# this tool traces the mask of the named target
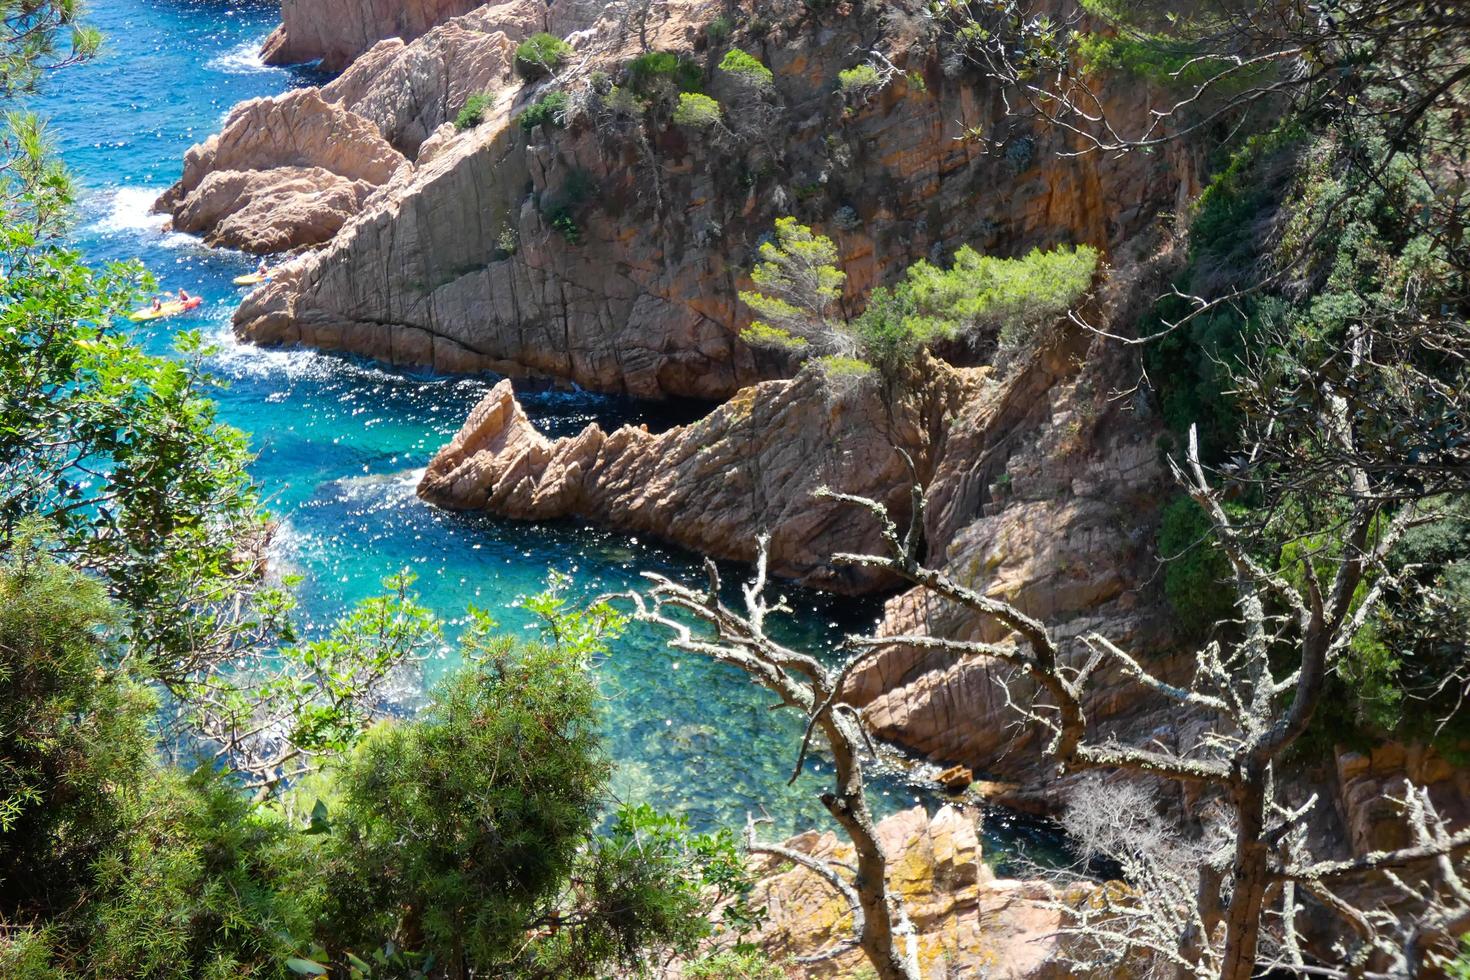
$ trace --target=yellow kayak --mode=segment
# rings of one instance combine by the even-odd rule
[[[239,276],[233,279],[234,284],[240,286],[256,285],[265,281],[269,278],[269,274],[261,274],[257,272]]]
[[[164,303],[158,308],[147,307],[136,311],[130,315],[129,319],[135,322],[149,321],[173,316],[195,308],[202,302],[199,297],[193,297],[187,302],[175,300]]]

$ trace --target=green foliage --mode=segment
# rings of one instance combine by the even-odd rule
[[[700,958],[685,965],[682,975],[689,980],[786,980],[789,974],[760,950],[723,950]]]
[[[946,271],[923,260],[910,267],[901,288],[914,310],[909,328],[922,336],[956,337],[985,328],[995,328],[1001,351],[1015,351],[1027,345],[1038,330],[1060,317],[1086,294],[1097,271],[1098,252],[1085,245],[1048,251],[1033,250],[1017,260],[984,256],[965,245],[956,252],[951,268]]]
[[[1201,638],[1209,634],[1217,624],[1235,617],[1235,592],[1231,567],[1215,539],[1213,524],[1202,508],[1189,496],[1180,493],[1164,510],[1157,538],[1158,553],[1164,561],[1164,591],[1182,628],[1189,637]]]
[[[1004,356],[1028,344],[1038,329],[1061,316],[1085,295],[1096,273],[1098,252],[1089,246],[1031,252],[1016,260],[984,256],[967,247],[960,248],[949,270],[921,260],[908,268],[904,279],[892,289],[874,289],[864,313],[848,322],[834,315],[846,276],[835,264],[839,258],[834,242],[789,217],[778,219],[773,240],[762,243],[752,278],[758,289],[738,294],[759,316],[741,335],[751,345],[840,356],[852,361],[854,353],[889,377],[897,377],[925,346],[936,340],[993,333]]]
[[[696,92],[702,87],[703,73],[698,64],[675,52],[653,51],[644,54],[630,61],[627,66],[628,87],[642,95],[656,95],[669,90],[684,93]]]
[[[568,245],[576,246],[582,242],[582,232],[570,207],[564,203],[554,206],[548,210],[546,216],[549,225],[561,235]]]
[[[873,373],[874,367],[866,361],[853,357],[841,355],[828,355],[818,359],[817,364],[825,376],[830,380],[852,380],[866,377]]]
[[[723,57],[718,68],[730,77],[749,87],[762,91],[768,91],[774,87],[774,74],[759,59],[739,48],[732,48]]]
[[[98,861],[96,889],[90,909],[89,972],[102,977],[136,976],[170,980],[272,975],[292,950],[291,937],[305,934],[310,929],[315,886],[301,864],[303,840],[277,817],[253,808],[248,799],[219,775],[204,766],[187,776],[166,768],[151,774],[126,816],[131,830]]]
[[[672,116],[674,124],[695,129],[707,129],[719,123],[721,119],[721,108],[716,100],[702,93],[680,93],[679,102]]]
[[[716,45],[721,44],[733,34],[734,24],[728,16],[721,14],[712,19],[706,27],[706,35],[710,43]]]
[[[757,289],[739,292],[739,297],[763,319],[755,320],[742,334],[742,339],[755,346],[804,347],[812,343],[824,348],[831,346],[838,329],[831,317],[841,295],[846,275],[836,267],[837,251],[831,240],[814,232],[791,217],[777,218],[773,239],[762,243],[758,251],[761,260],[750,274]]]
[[[0,0],[0,97],[7,97],[31,89],[43,72],[89,60],[97,55],[101,46],[101,36],[97,31],[79,22],[81,5],[73,0]]]
[[[0,231],[0,549],[10,542],[25,517],[44,519],[69,561],[97,573],[123,607],[137,654],[163,669],[190,656],[191,647],[223,641],[232,628],[214,599],[232,607],[245,560],[264,527],[246,467],[250,459],[242,433],[219,423],[210,396],[215,384],[202,365],[207,350],[196,334],[180,338],[178,359],[147,356],[134,340],[123,316],[150,281],[136,264],[90,270],[72,253],[51,246],[64,226],[72,194],[65,174],[49,155],[43,130],[33,121],[14,116],[14,156],[0,160],[0,205],[7,219]]]
[[[514,56],[514,65],[517,72],[525,80],[531,80],[555,73],[572,56],[573,50],[567,42],[549,33],[539,32],[531,36],[517,46]]]
[[[1159,35],[1080,34],[1076,40],[1076,54],[1088,70],[1107,70],[1120,71],[1161,86],[1191,91],[1222,77],[1231,69],[1229,90],[1237,90],[1261,81],[1264,70],[1238,71],[1232,60],[1202,55],[1199,45],[1188,42],[1181,42]]]
[[[864,63],[854,67],[840,71],[838,75],[838,88],[844,95],[865,96],[874,92],[882,86],[882,80],[876,67],[870,63]]]
[[[473,666],[450,679],[421,718],[411,725],[384,725],[374,730],[335,774],[342,798],[331,816],[333,859],[329,880],[329,934],[355,950],[395,936],[405,948],[428,949],[454,961],[488,965],[515,958],[540,904],[552,900],[571,870],[599,809],[610,770],[596,728],[599,696],[590,678],[570,653],[545,646],[516,651],[508,641],[492,643],[480,636]]]
[[[554,125],[563,125],[568,98],[565,92],[559,90],[548,93],[521,113],[518,119],[519,124],[522,130],[529,133],[541,124]]]
[[[464,131],[479,125],[484,119],[485,114],[493,107],[496,97],[494,92],[478,92],[470,95],[454,120],[454,125],[457,131]]]
[[[114,655],[102,632],[118,620],[99,584],[45,556],[33,540],[22,536],[0,564],[0,878],[11,906],[42,913],[66,907],[87,879],[90,865],[121,830],[119,805],[128,787],[138,784],[150,763],[154,744],[148,726],[156,703],[144,691],[113,676],[108,666]]]

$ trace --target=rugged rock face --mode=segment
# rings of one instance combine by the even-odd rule
[[[1074,656],[1086,659],[1077,638],[1094,629],[1166,670],[1173,637],[1155,578],[1154,515],[1172,490],[1156,440],[1160,429],[1131,406],[1108,403],[1122,367],[1075,333],[1066,335],[961,410],[925,497],[928,563],[980,592],[1002,598],[1048,623]],[[1051,795],[1052,768],[1041,755],[1040,732],[1012,727],[999,666],[978,658],[961,662],[941,652],[894,646],[871,660],[851,677],[848,693],[879,733],[934,757],[1025,786],[1028,793]],[[962,609],[913,589],[889,601],[882,630],[892,635],[918,633],[1000,642],[1006,631]],[[1122,677],[1098,676],[1089,715],[1094,723],[1136,726],[1155,706]],[[1171,712],[1155,736],[1163,737],[1184,720]],[[1023,682],[1014,688],[1023,699],[1029,690]]]
[[[755,132],[701,133],[671,125],[666,104],[630,119],[583,99],[566,125],[541,125],[528,138],[511,117],[546,91],[505,74],[475,85],[498,93],[497,108],[487,122],[463,135],[442,130],[473,86],[457,82],[467,65],[502,66],[506,48],[490,49],[485,33],[500,29],[509,43],[540,27],[572,37],[578,48],[575,64],[558,83],[578,92],[593,70],[622,83],[621,65],[646,48],[686,52],[705,67],[705,89],[728,106],[736,130],[744,110],[734,83],[712,67],[724,50],[705,49],[704,25],[724,8],[710,0],[678,0],[651,10],[639,29],[604,15],[603,5],[558,3],[549,8],[522,1],[484,6],[405,45],[380,43],[324,94],[374,121],[390,144],[417,160],[418,169],[372,198],[322,252],[305,259],[300,274],[249,297],[235,319],[241,335],[265,343],[302,343],[446,369],[485,369],[569,379],[585,387],[651,397],[682,395],[721,399],[783,367],[758,361],[737,337],[747,315],[734,298],[754,249],[778,215],[793,213],[839,241],[853,301],[910,262],[964,243],[1003,253],[1060,242],[1114,243],[1143,227],[1191,181],[1179,161],[1042,159],[1064,143],[1057,135],[1015,134],[1002,154],[963,133],[992,130],[1001,104],[977,76],[950,72],[909,54],[926,19],[918,5],[864,6],[814,26],[806,14],[773,2],[761,12],[775,23],[735,42],[757,51],[777,74],[770,126]],[[863,104],[848,105],[834,93],[834,78],[876,35],[924,85],[900,78]]]
[[[373,191],[410,166],[369,121],[323,99],[318,89],[304,89],[281,96],[244,102],[232,111],[221,132],[189,150],[182,178],[159,199],[155,208],[172,214],[175,229],[203,233],[208,242],[253,252],[274,252],[327,241],[362,208]]]
[[[319,60],[327,71],[339,71],[381,39],[395,37],[410,41],[448,18],[465,13],[479,5],[475,0],[282,0],[282,23],[265,42],[262,53],[265,63],[277,65],[299,64]]]
[[[919,940],[920,976],[928,980],[981,976],[1002,980],[1060,980],[1072,974],[1054,961],[1062,940],[1054,934],[1064,921],[1059,907],[1067,898],[1044,883],[998,879],[984,861],[974,816],[948,806],[931,819],[918,807],[883,820],[876,829],[890,859],[889,880],[915,925]],[[793,867],[777,872],[778,861],[762,858],[766,871],[752,895],[753,902],[768,909],[769,919],[755,940],[778,962],[788,956],[809,956],[832,948],[852,935],[843,899],[805,868]],[[852,861],[852,848],[832,834],[809,832],[787,841],[786,847],[827,860]],[[855,977],[866,962],[860,952],[851,952],[803,966],[804,977]]]
[[[624,427],[609,434],[593,424],[574,437],[551,441],[537,433],[517,404],[509,381],[499,383],[476,407],[451,444],[434,457],[420,485],[420,494],[433,503],[458,509],[484,509],[515,518],[545,519],[570,515],[665,539],[715,557],[754,560],[757,533],[769,532],[771,573],[841,593],[866,591],[892,584],[871,571],[834,565],[829,558],[839,550],[879,549],[877,526],[865,512],[812,496],[822,486],[885,500],[898,520],[907,520],[909,474],[899,450],[907,452],[924,480],[934,467],[947,418],[962,405],[978,376],[931,360],[914,373],[914,386],[887,408],[874,379],[844,385],[829,380],[817,366],[805,369],[794,380],[768,382],[745,389],[698,422],[655,435],[642,428]]]

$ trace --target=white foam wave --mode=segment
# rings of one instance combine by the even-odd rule
[[[107,206],[107,213],[93,225],[94,230],[115,233],[145,231],[161,233],[169,219],[166,215],[152,212],[152,207],[163,189],[143,187],[121,187],[111,193]]]
[[[218,55],[206,62],[205,68],[227,74],[250,74],[277,70],[264,63],[261,57],[263,40],[259,39],[251,39],[228,51]]]
[[[287,381],[316,380],[345,377],[366,383],[389,381],[394,377],[391,373],[368,363],[353,361],[305,348],[260,347],[237,339],[229,326],[221,324],[208,338],[217,351],[212,361],[214,369],[228,376],[257,379],[275,378]]]

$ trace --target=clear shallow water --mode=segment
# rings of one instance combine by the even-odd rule
[[[224,420],[247,431],[259,456],[253,472],[282,523],[276,558],[304,577],[301,612],[308,627],[321,628],[357,599],[376,593],[382,578],[406,566],[418,574],[421,598],[440,615],[455,621],[470,603],[490,611],[510,631],[532,628],[515,599],[542,588],[548,568],[568,572],[584,595],[627,589],[645,569],[688,579],[699,573],[695,556],[638,539],[573,523],[533,525],[438,511],[421,504],[412,492],[419,472],[495,380],[387,370],[365,362],[307,351],[265,350],[238,344],[228,326],[240,293],[230,281],[254,263],[240,254],[206,249],[190,236],[162,231],[163,218],[147,213],[154,199],[178,174],[187,147],[213,133],[234,103],[316,81],[307,71],[264,68],[254,54],[279,15],[274,4],[180,0],[107,0],[94,4],[89,17],[105,33],[107,49],[99,63],[53,75],[30,106],[50,120],[53,136],[83,190],[74,243],[92,261],[140,258],[168,290],[184,287],[206,300],[198,312],[144,328],[140,335],[151,350],[167,352],[179,330],[200,329],[220,347],[212,369],[229,386],[218,394]],[[783,832],[829,823],[815,797],[828,773],[818,758],[793,788],[785,786],[802,724],[733,669],[668,653],[656,633],[634,629],[599,667],[620,798],[683,811],[698,828],[742,824],[747,811],[767,809]],[[593,420],[607,427],[631,420],[656,427],[680,421],[685,410],[581,393],[527,392],[522,398],[536,425],[550,434],[571,434]],[[870,626],[878,605],[792,590],[798,614],[785,639],[819,646],[841,632]],[[1008,853],[1035,829],[999,814],[988,823],[991,855]],[[877,778],[874,795],[885,813],[919,799],[898,775]],[[450,665],[453,654],[426,666],[426,684]]]

